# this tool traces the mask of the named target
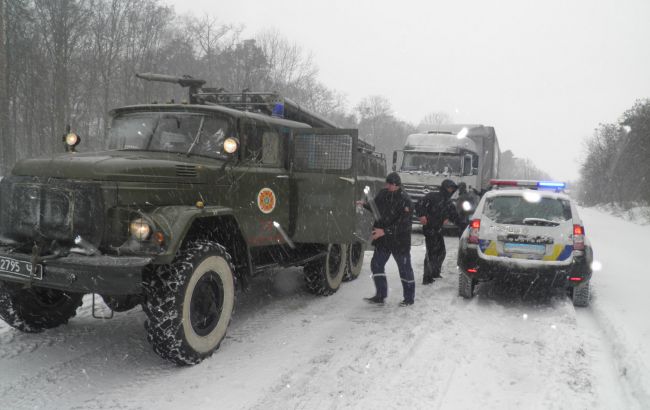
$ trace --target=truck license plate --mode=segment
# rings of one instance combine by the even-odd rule
[[[38,264],[35,271],[33,275],[31,275],[32,269],[32,265],[31,263],[5,257],[0,257],[0,272],[2,272],[18,276],[40,280],[42,280],[42,265]]]

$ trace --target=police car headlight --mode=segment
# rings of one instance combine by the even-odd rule
[[[132,221],[129,228],[132,236],[139,241],[143,241],[149,238],[152,230],[150,225],[142,218],[139,218]]]

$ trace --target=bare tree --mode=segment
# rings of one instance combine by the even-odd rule
[[[445,112],[439,111],[434,111],[436,112],[431,112],[425,115],[420,122],[417,128],[421,132],[434,131],[438,129],[440,125],[448,124],[452,123],[452,119],[450,115]]]

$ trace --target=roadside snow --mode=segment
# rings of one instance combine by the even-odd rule
[[[648,299],[648,289],[650,289],[650,277],[644,257],[648,254],[647,240],[650,235],[650,227],[628,222],[594,209],[581,209],[580,212],[585,224],[585,229],[594,249],[594,259],[602,263],[602,270],[594,273],[592,280],[592,310],[597,321],[607,336],[612,346],[619,373],[629,385],[630,391],[644,408],[650,408],[650,316],[650,303]]]
[[[594,304],[597,317],[588,309],[576,311],[564,293],[534,293],[524,299],[490,284],[482,285],[471,302],[457,297],[456,238],[446,237],[448,253],[441,279],[427,287],[420,285],[424,252],[421,234],[414,233],[413,259],[417,282],[416,304],[406,308],[396,306],[402,298],[397,268],[391,259],[388,266],[390,292],[386,306],[371,306],[361,299],[375,292],[368,272],[371,252],[367,252],[361,277],[344,285],[335,295],[322,299],[304,292],[299,269],[283,270],[255,280],[250,291],[238,297],[237,309],[225,341],[215,355],[196,367],[180,368],[158,359],[146,341],[143,327],[144,315],[140,309],[115,315],[114,320],[92,320],[89,296],[77,316],[67,325],[38,334],[21,334],[0,322],[0,407],[9,409],[60,408],[83,409],[189,409],[336,409],[340,408],[425,409],[501,409],[648,408],[638,383],[620,384],[623,379],[648,376],[641,367],[635,367],[630,354],[638,349],[636,332],[628,332],[628,319],[616,321],[619,307],[632,302],[618,299],[617,292],[623,293],[630,284],[607,280],[607,267],[620,263],[614,253],[600,253],[602,245],[596,232],[602,229],[603,238],[620,221],[614,220],[602,227],[591,220],[598,216],[585,211],[584,219],[605,268],[597,277]],[[619,324],[615,330],[601,329],[598,322]],[[625,377],[619,363],[627,363]]]
[[[650,207],[646,204],[635,203],[633,207],[625,208],[616,204],[611,203],[609,204],[604,204],[593,207],[595,209],[608,214],[619,217],[627,221],[644,225],[650,225]]]

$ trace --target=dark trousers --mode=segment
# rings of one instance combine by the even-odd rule
[[[403,288],[403,294],[405,302],[413,302],[415,295],[415,283],[414,274],[411,263],[410,251],[400,252],[394,252],[384,247],[376,247],[371,262],[371,270],[376,289],[376,296],[383,298],[387,298],[388,288],[385,270],[385,266],[392,253],[392,255],[397,264]]]
[[[458,228],[458,236],[461,237],[463,233],[469,224],[469,222],[467,221],[462,221],[457,224]]]
[[[446,251],[444,239],[442,232],[427,232],[425,235],[426,253],[424,263],[423,284],[432,283],[435,277],[440,277],[442,264],[446,256]]]

